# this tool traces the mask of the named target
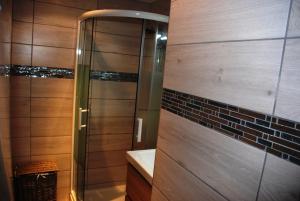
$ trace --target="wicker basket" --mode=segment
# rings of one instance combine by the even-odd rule
[[[56,201],[57,177],[57,165],[53,162],[40,162],[32,163],[24,165],[17,167],[15,177],[15,195],[16,201]]]

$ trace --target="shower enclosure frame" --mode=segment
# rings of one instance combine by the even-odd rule
[[[135,18],[144,20],[148,20],[166,23],[168,24],[169,20],[169,17],[164,15],[159,14],[140,11],[132,10],[107,9],[101,9],[103,10],[98,10],[88,11],[84,13],[78,18],[77,34],[76,57],[75,64],[74,85],[74,89],[73,108],[72,131],[72,142],[71,165],[71,188],[70,199],[73,201],[79,201],[81,200],[77,200],[77,196],[76,193],[73,188],[74,186],[73,182],[74,168],[74,150],[75,128],[77,128],[75,120],[75,114],[77,110],[76,104],[77,86],[78,63],[80,48],[79,46],[80,38],[81,22],[91,18],[102,17],[114,17]],[[139,66],[142,65],[140,61]]]

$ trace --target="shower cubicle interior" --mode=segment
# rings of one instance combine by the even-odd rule
[[[99,200],[97,194],[103,188],[110,186],[116,189],[115,195],[108,199],[112,200],[124,192],[120,187],[126,183],[126,160],[125,156],[126,150],[155,148],[156,144],[162,88],[162,83],[167,37],[167,23],[149,19],[126,17],[101,16],[88,18],[80,22],[78,40],[76,76],[76,91],[74,115],[74,136],[72,194],[79,200]]]

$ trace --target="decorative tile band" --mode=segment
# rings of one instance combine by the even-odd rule
[[[9,76],[10,74],[10,65],[0,65],[0,76]]]
[[[38,66],[16,65],[11,65],[11,67],[8,65],[5,66],[0,66],[0,75],[4,75],[23,76],[31,77],[52,78],[57,78],[74,79],[74,70],[69,68],[62,68],[52,67]],[[90,73],[90,78],[93,79],[105,81],[112,81],[133,82],[137,82],[138,78],[138,74],[134,73],[115,72],[99,71],[93,71],[93,69]]]
[[[16,65],[12,65],[11,68],[11,75],[16,76],[38,77],[45,78],[58,78],[73,79],[74,77],[74,70],[67,68],[56,68],[41,66],[34,66]]]
[[[241,108],[203,98],[168,89],[164,89],[162,99],[162,108],[180,116],[202,125],[216,130],[222,133],[230,136],[236,139],[251,145],[299,165],[300,165],[300,123],[287,120],[264,114],[255,112]]]
[[[90,78],[91,76],[91,79],[106,81],[111,81],[128,82],[137,82],[138,80],[138,75],[137,73],[133,73],[115,72],[97,71],[91,71]]]

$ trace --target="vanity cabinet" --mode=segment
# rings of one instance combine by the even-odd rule
[[[126,197],[126,201],[150,201],[151,199],[152,186],[149,183],[131,164],[128,164],[127,175],[126,193],[127,193]]]

